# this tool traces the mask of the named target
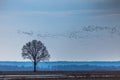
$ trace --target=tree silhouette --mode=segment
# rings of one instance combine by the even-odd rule
[[[44,61],[49,60],[50,56],[46,48],[42,42],[40,41],[34,40],[32,41],[27,43],[23,46],[22,51],[22,57],[25,59],[29,59],[33,62],[34,66],[34,72],[36,72],[36,66],[39,61]]]

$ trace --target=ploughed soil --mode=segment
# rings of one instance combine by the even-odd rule
[[[19,79],[15,78],[17,79],[7,79],[10,80],[120,80],[120,78],[23,78]]]
[[[120,71],[39,71],[35,72],[29,71],[0,71],[0,80],[120,80]]]

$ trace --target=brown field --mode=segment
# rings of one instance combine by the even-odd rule
[[[28,71],[3,71],[5,72],[0,72],[0,80],[120,80],[120,71],[40,71],[36,72]]]
[[[15,78],[13,79],[4,79],[7,80],[120,80],[120,78]],[[1,80],[3,80],[2,78]]]

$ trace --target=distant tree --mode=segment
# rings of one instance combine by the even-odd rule
[[[34,40],[32,41],[27,43],[23,46],[22,51],[22,57],[25,59],[30,59],[34,64],[34,72],[36,72],[36,66],[39,61],[44,61],[49,60],[50,56],[46,48],[42,42],[40,41]]]

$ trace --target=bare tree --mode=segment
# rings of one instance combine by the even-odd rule
[[[49,60],[50,56],[46,48],[42,42],[40,41],[34,40],[32,41],[27,43],[23,46],[22,51],[22,57],[25,59],[30,59],[34,64],[34,72],[36,72],[36,66],[39,61],[44,61]]]

